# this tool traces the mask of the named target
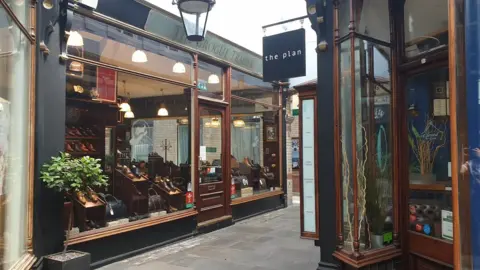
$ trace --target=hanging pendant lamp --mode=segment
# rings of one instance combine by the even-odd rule
[[[211,74],[208,78],[208,83],[211,84],[218,84],[220,81],[219,76],[215,74]]]
[[[168,116],[169,114],[167,109],[166,108],[165,103],[161,102],[163,103],[161,104],[159,109],[157,113],[158,116]],[[162,96],[163,98],[163,89],[161,89]]]
[[[180,62],[176,62],[173,67],[172,72],[173,70],[173,73],[181,74],[186,73],[186,69],[184,64]]]
[[[124,114],[124,118],[126,118],[131,119],[135,117],[133,112],[132,111],[128,111]]]
[[[132,62],[137,63],[146,63],[148,61],[146,53],[142,50],[136,50],[132,55]]]
[[[216,128],[220,127],[220,122],[218,118],[213,118],[211,122],[211,126],[212,128]]]
[[[121,112],[131,112],[131,108],[128,102],[126,101],[128,100],[124,100],[119,106]],[[123,82],[124,94],[126,94],[126,82],[124,79]]]
[[[235,119],[233,122],[233,126],[237,128],[241,128],[245,127],[245,123],[244,120],[240,119]]]
[[[84,46],[84,43],[83,38],[80,33],[79,33],[76,31],[71,31],[67,40],[67,46],[76,47],[80,47]]]

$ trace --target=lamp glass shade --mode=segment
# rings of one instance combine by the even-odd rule
[[[67,46],[78,47],[84,46],[84,43],[83,38],[80,33],[79,33],[76,31],[71,31],[67,40]]]
[[[220,81],[219,76],[215,74],[211,74],[208,78],[208,83],[211,84],[218,84]]]
[[[136,50],[132,55],[132,62],[139,63],[144,63],[148,61],[147,56],[145,52],[141,50]]]
[[[205,37],[208,14],[212,8],[215,2],[214,0],[178,0],[177,4],[179,9],[184,26],[186,34],[188,40],[198,42],[203,41]]]
[[[124,114],[124,118],[131,118],[129,119],[134,118],[134,113],[132,111],[128,111]]]
[[[69,66],[69,70],[71,71],[78,72],[82,72],[83,70],[83,64],[77,61],[72,61]]]
[[[240,119],[235,119],[233,122],[234,127],[238,128],[242,128],[245,127],[245,123],[244,120]]]
[[[220,127],[220,122],[218,118],[213,118],[211,122],[211,127],[216,128]]]
[[[158,116],[167,116],[169,115],[168,110],[164,107],[160,107],[157,113]]]
[[[121,103],[119,107],[120,107],[120,111],[123,112],[127,112],[131,111],[131,108],[129,104],[125,102],[124,102],[122,103]]]
[[[186,73],[186,69],[184,64],[180,62],[176,62],[173,67],[173,73],[176,73],[181,74]]]
[[[206,122],[205,124],[204,122],[204,127],[208,128],[212,127],[212,123],[210,122]]]

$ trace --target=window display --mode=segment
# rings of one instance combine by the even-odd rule
[[[407,89],[408,115],[407,119],[409,150],[410,155],[409,164],[409,178],[410,196],[408,209],[410,230],[425,236],[440,238],[449,241],[453,241],[452,220],[451,174],[450,143],[450,128],[448,114],[435,114],[437,104],[433,101],[440,99],[444,100],[448,99],[448,68],[442,68],[409,77],[406,85]]]
[[[102,169],[108,178],[108,187],[104,189],[97,188],[90,190],[87,196],[80,196],[73,202],[74,222],[72,238],[79,237],[85,232],[95,230],[99,232],[107,231],[112,227],[124,226],[147,219],[158,218],[168,214],[194,208],[194,202],[191,172],[190,142],[191,136],[191,94],[186,92],[184,84],[171,84],[169,79],[190,82],[191,69],[183,67],[181,71],[177,63],[186,64],[191,61],[190,55],[155,42],[138,37],[132,40],[140,40],[141,47],[132,43],[131,36],[109,32],[112,27],[76,14],[73,27],[83,38],[84,46],[68,46],[67,51],[69,55],[76,58],[69,59],[67,67],[65,150],[75,158],[87,156],[101,159]],[[121,56],[135,49],[131,61],[123,61]],[[165,70],[169,63],[177,68]],[[98,62],[83,62],[86,57]],[[145,76],[143,72],[158,76]],[[103,66],[103,62],[114,66]]]
[[[28,190],[30,169],[33,165],[29,163],[32,147],[30,137],[30,121],[31,123],[30,109],[33,103],[30,99],[32,90],[31,71],[32,62],[31,55],[31,43],[0,4],[0,269],[10,269],[27,251],[27,225],[29,221],[28,203],[31,190]],[[19,16],[19,20],[28,26],[29,16],[25,15],[29,13],[30,5],[25,4],[14,7],[14,13]]]
[[[230,122],[231,128],[231,164],[232,184],[231,193],[232,199],[250,196],[270,191],[279,190],[281,186],[279,175],[279,128],[278,121],[279,109],[273,106],[267,106],[267,104],[278,103],[278,93],[271,88],[259,88],[259,86],[266,87],[266,84],[255,78],[237,71],[232,71],[232,114]],[[252,98],[251,100],[244,97]]]
[[[357,38],[354,43],[354,62],[351,58],[350,41],[343,42],[340,46],[340,117],[341,121],[340,132],[341,157],[342,163],[341,169],[343,186],[343,218],[344,250],[348,252],[359,252],[367,250],[382,248],[393,243],[393,189],[391,115],[390,65],[389,48]],[[352,68],[354,64],[355,76],[351,75]]]
[[[224,96],[224,79],[223,75],[224,73],[222,68],[208,63],[203,61],[199,61],[198,78],[197,87],[200,95],[212,98],[223,100]]]

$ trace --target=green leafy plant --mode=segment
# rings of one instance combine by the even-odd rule
[[[72,158],[70,154],[61,152],[59,156],[52,157],[50,162],[42,166],[40,177],[47,187],[65,195],[67,197],[71,198],[78,192],[82,192],[86,193],[91,187],[103,187],[108,185],[108,177],[104,175],[100,164],[101,160],[86,156],[79,158]],[[66,253],[73,219],[73,211],[70,211],[68,225],[68,230],[66,236],[66,241],[64,247],[64,254]]]

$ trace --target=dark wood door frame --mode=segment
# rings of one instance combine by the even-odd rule
[[[206,98],[198,97],[198,106],[195,115],[195,129],[199,135],[201,115],[200,114],[203,109],[215,110],[221,112],[221,129],[222,143],[221,148],[222,180],[222,184],[200,184],[199,180],[200,178],[199,170],[200,166],[200,140],[199,136],[195,139],[194,174],[194,178],[196,190],[195,195],[197,211],[199,212],[198,219],[199,223],[206,222],[227,216],[227,217],[231,214],[230,203],[230,165],[228,161],[230,156],[230,138],[228,137],[230,126],[230,120],[227,113],[228,103],[220,101],[217,101]],[[211,199],[220,197],[222,206],[216,204],[208,207],[204,207],[204,198]],[[206,213],[206,211],[210,211],[222,208],[220,215],[210,218]],[[221,191],[217,189],[221,187]]]

